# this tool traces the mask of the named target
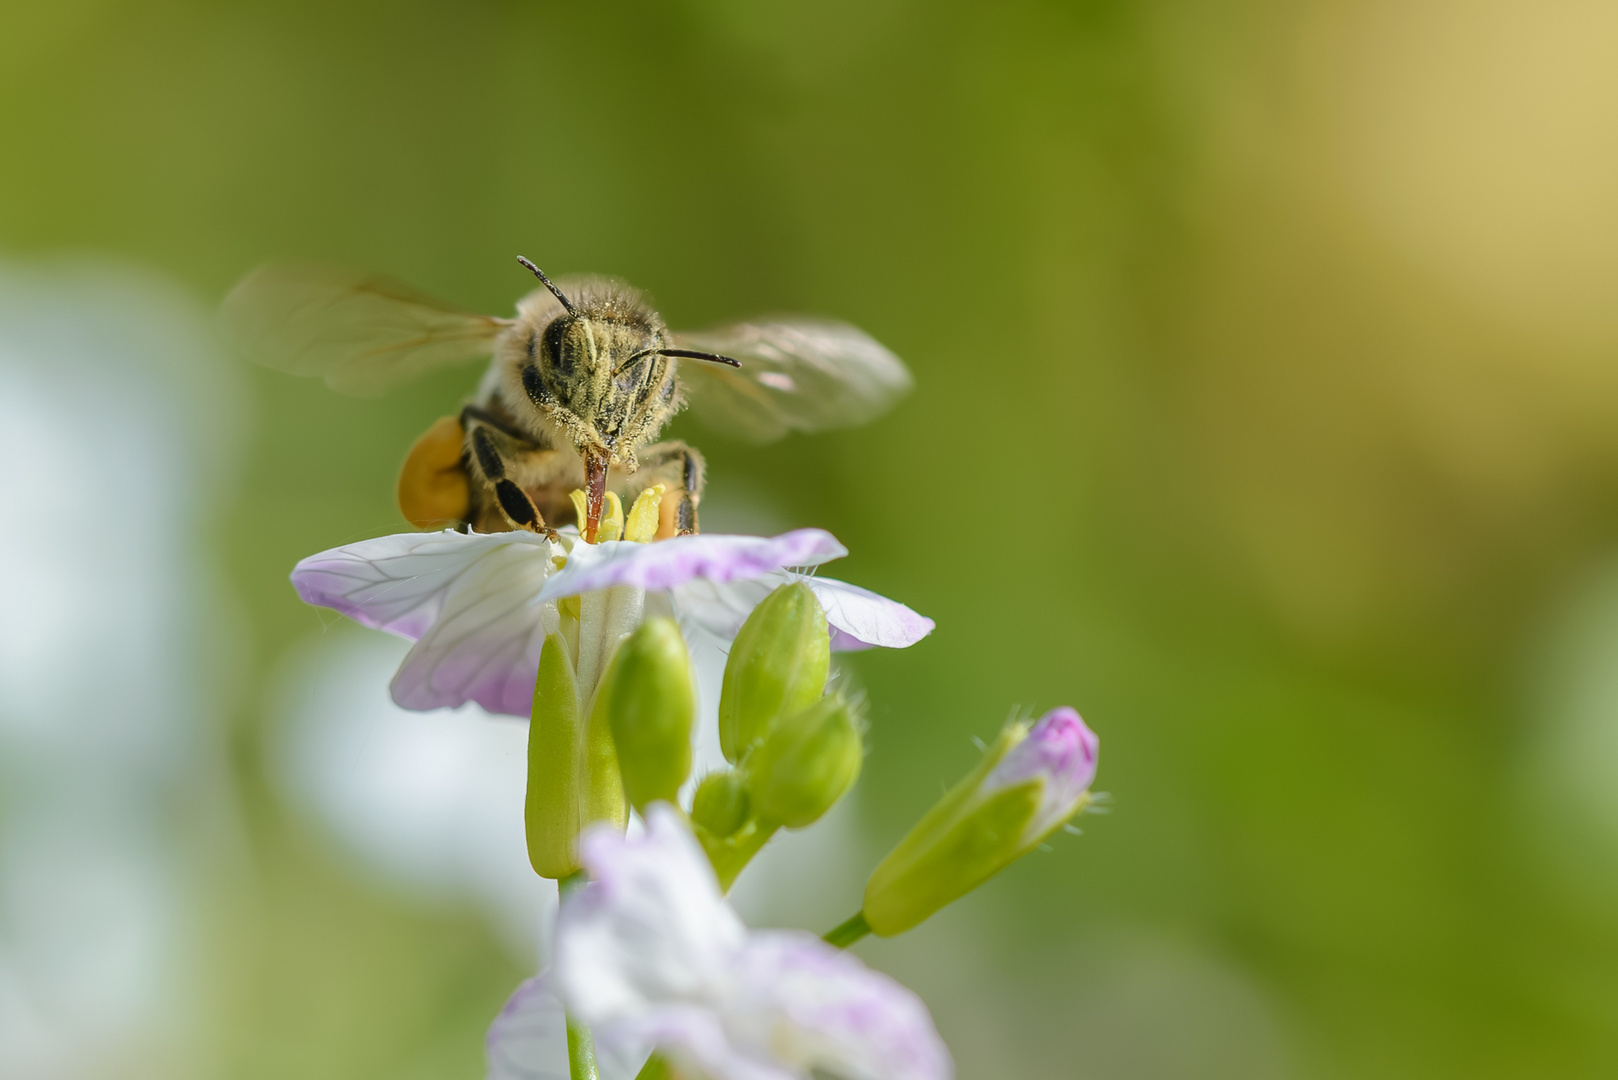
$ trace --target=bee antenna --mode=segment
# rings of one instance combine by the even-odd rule
[[[577,312],[573,305],[555,284],[530,260],[520,255],[516,257],[520,263],[535,275],[554,296],[559,300],[570,316],[576,316]]]
[[[634,354],[612,372],[613,377],[633,366],[646,357],[652,355],[660,355],[679,358],[697,359],[725,364],[737,368],[744,366],[739,360],[711,352],[679,349],[655,348],[640,351]]]
[[[704,360],[719,363],[738,368],[743,366],[739,360],[719,354],[704,351],[677,349],[657,349],[651,351],[664,356]]]

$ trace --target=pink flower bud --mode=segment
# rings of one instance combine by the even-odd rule
[[[983,790],[987,794],[1031,778],[1044,779],[1041,804],[1024,835],[1034,843],[1069,818],[1094,779],[1099,753],[1099,740],[1073,708],[1064,706],[1050,711],[1029,730],[1026,737],[998,762],[985,780]]]

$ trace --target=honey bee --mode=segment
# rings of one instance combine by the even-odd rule
[[[514,319],[463,312],[392,279],[324,267],[272,264],[254,270],[226,296],[221,313],[224,330],[242,351],[266,367],[321,378],[337,390],[366,396],[441,366],[491,358],[475,396],[455,415],[439,419],[412,447],[401,471],[397,493],[403,515],[419,528],[454,526],[487,532],[525,529],[546,532],[573,522],[592,543],[598,536],[608,490],[628,497],[659,483],[666,487],[658,536],[695,532],[704,480],[703,456],[681,440],[656,441],[665,424],[688,403],[702,420],[754,441],[862,423],[880,414],[912,386],[900,359],[858,329],[836,321],[774,317],[696,333],[671,333],[642,292],[613,279],[592,276],[554,282],[525,257],[518,260],[541,284],[518,302]],[[578,522],[570,492],[585,492],[585,520]]]

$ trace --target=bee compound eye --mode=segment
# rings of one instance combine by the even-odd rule
[[[572,345],[568,332],[574,320],[566,317],[554,319],[543,331],[544,343],[543,353],[558,374],[565,377],[571,375],[576,367],[576,350]]]
[[[534,362],[523,365],[521,372],[521,377],[524,389],[531,401],[540,408],[548,407],[551,403],[551,396],[545,388],[538,365]]]

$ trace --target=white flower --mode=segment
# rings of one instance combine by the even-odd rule
[[[639,623],[647,591],[665,599],[682,626],[699,626],[724,639],[732,638],[753,607],[776,586],[795,577],[789,568],[817,566],[848,553],[829,532],[802,528],[773,538],[714,534],[682,536],[652,544],[614,540],[590,546],[565,533],[559,542],[531,532],[394,534],[341,547],[301,560],[291,576],[305,602],[332,608],[360,622],[416,641],[392,682],[393,701],[406,709],[427,710],[474,701],[492,712],[528,717],[543,639],[560,626],[557,601],[581,595],[579,678],[586,687],[615,640]],[[825,609],[835,648],[906,647],[930,633],[934,623],[901,604],[839,580],[806,578]]]
[[[652,808],[644,835],[630,839],[607,827],[586,832],[580,850],[592,883],[565,901],[558,918],[555,971],[523,985],[490,1030],[490,1076],[501,1080],[550,1076],[558,1069],[559,994],[576,1020],[592,1026],[605,1080],[627,1080],[654,1049],[684,1071],[715,1080],[805,1080],[814,1069],[854,1080],[949,1080],[953,1066],[922,1002],[908,990],[810,934],[793,931],[749,931],[723,900],[711,867],[677,812],[660,803]]]

